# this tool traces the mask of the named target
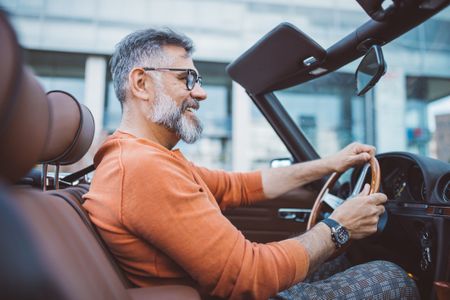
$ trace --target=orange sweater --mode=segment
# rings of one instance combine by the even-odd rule
[[[195,282],[203,292],[226,298],[264,299],[302,280],[306,276],[309,261],[305,249],[297,240],[287,240],[266,244],[259,244],[248,241],[221,213],[221,209],[250,204],[264,198],[260,173],[230,173],[197,167],[185,159],[179,150],[171,151],[156,143],[118,131],[105,142],[96,155],[94,161],[97,168],[84,206],[103,237],[131,281],[138,286],[148,286],[166,283]]]

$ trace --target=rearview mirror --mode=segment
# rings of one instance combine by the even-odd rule
[[[373,45],[367,52],[362,60],[359,65],[356,72],[357,90],[357,95],[359,96],[363,95],[373,87],[386,72],[386,63],[385,63],[381,47],[377,45]]]

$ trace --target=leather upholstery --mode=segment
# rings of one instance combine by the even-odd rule
[[[65,201],[76,211],[78,215],[92,235],[97,241],[98,245],[102,248],[104,254],[107,259],[124,286],[128,288],[136,287],[128,280],[123,271],[118,264],[116,260],[104,241],[101,237],[97,230],[95,226],[90,220],[87,212],[82,205],[84,201],[83,200],[82,195],[88,192],[89,187],[88,184],[80,184],[80,185],[59,190],[47,192],[50,194],[58,197]]]
[[[62,292],[59,288],[42,259],[40,253],[33,251],[37,246],[29,231],[24,224],[24,217],[20,210],[18,204],[13,196],[4,185],[0,183],[0,237],[2,240],[2,245],[0,248],[0,290],[2,299],[34,299],[38,300],[57,299],[64,299]]]
[[[0,134],[5,130],[4,126],[6,122],[8,122],[10,118],[7,114],[15,103],[12,100],[17,92],[17,87],[22,75],[21,63],[22,59],[20,49],[15,35],[4,14],[0,10],[0,41],[2,41],[0,49],[0,66],[1,64],[0,74]]]
[[[30,71],[23,66],[21,60],[21,51],[14,33],[4,14],[0,12],[0,127],[0,139],[1,143],[0,152],[0,176],[12,183],[18,180],[29,171],[36,162],[45,145],[49,118],[48,102],[42,89]]]
[[[40,163],[51,163],[63,165],[71,164],[76,162],[84,156],[92,143],[94,136],[94,120],[92,115],[88,108],[77,101],[71,94],[61,91],[52,91],[47,93],[48,100],[50,105],[51,120],[52,126],[50,125],[48,141],[45,150],[40,159]]]
[[[62,200],[57,196],[26,187],[14,187],[12,192],[6,190],[0,184],[0,236],[4,241],[8,241],[0,250],[0,288],[5,299],[84,299],[88,300],[105,299],[159,299],[201,299],[195,289],[185,286],[167,286],[126,289],[95,238],[68,202]]]
[[[121,281],[105,256],[102,249],[73,208],[59,197],[31,189],[23,188],[17,188],[14,193],[15,201],[19,206],[20,211],[26,216],[24,220],[34,239],[43,261],[57,284],[62,290],[66,299],[129,299]]]
[[[436,291],[437,299],[439,300],[443,300],[450,299],[450,282],[439,281],[435,281],[434,283],[434,287]]]
[[[197,292],[193,289],[187,286],[173,285],[167,285],[165,286],[154,287],[144,288],[139,288],[129,289],[128,293],[131,297],[132,300],[142,300],[149,299],[150,294],[152,299],[165,300],[193,299],[199,299]]]
[[[23,69],[22,78],[21,78],[16,97],[4,99],[0,101],[14,101],[6,113],[9,119],[4,126],[0,139],[2,145],[0,148],[0,176],[14,183],[27,173],[34,165],[37,161],[45,145],[47,136],[47,130],[49,123],[49,116],[48,103],[41,87],[28,69]]]

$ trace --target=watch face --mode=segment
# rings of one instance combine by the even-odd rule
[[[348,242],[349,238],[349,234],[347,230],[343,227],[341,226],[336,230],[335,234],[335,238],[338,243],[342,245]]]

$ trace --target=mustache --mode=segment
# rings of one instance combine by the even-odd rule
[[[200,106],[199,103],[199,101],[195,99],[188,99],[183,102],[181,106],[181,111],[185,111],[188,108],[195,108],[193,109],[198,110]]]

